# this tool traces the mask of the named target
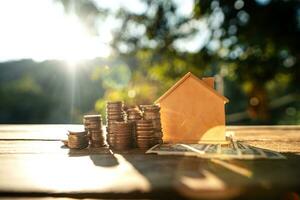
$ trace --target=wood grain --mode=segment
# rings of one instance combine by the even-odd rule
[[[40,124],[36,125],[0,125],[0,140],[56,140],[67,139],[66,135],[68,132],[68,130],[74,129],[83,128],[83,125],[69,124],[59,124],[47,125]]]
[[[73,125],[2,125],[0,129],[0,197],[7,198],[25,199],[54,197],[61,198],[157,198],[169,199],[190,198],[220,199],[243,198],[254,199],[258,198],[265,199],[281,199],[291,192],[300,193],[300,126],[272,126],[240,127],[233,126],[227,127],[227,131],[233,131],[236,139],[258,147],[281,151],[287,156],[286,160],[252,160],[245,161],[239,160],[223,161],[229,164],[250,171],[251,176],[246,176],[215,162],[194,157],[146,155],[140,150],[132,150],[124,152],[113,152],[107,148],[76,150],[62,149],[62,143],[58,140],[65,134],[64,131]]]

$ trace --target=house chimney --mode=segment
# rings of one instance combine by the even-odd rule
[[[202,78],[202,82],[203,81],[213,89],[214,89],[214,84],[215,80],[214,77],[204,77],[206,78]]]

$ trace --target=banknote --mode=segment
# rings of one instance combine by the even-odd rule
[[[190,149],[185,147],[180,144],[158,144],[154,146],[147,151],[145,152],[148,153],[155,153],[159,155],[178,155],[193,156],[197,156],[198,154],[198,153]]]
[[[155,153],[159,155],[176,155],[195,156],[208,159],[212,158],[223,159],[246,159],[244,160],[251,159],[283,159],[286,157],[281,154],[277,152],[269,150],[259,148],[251,146],[241,142],[236,141],[232,141],[228,144],[170,144],[162,144],[156,145],[147,151],[146,153]]]
[[[182,144],[180,145],[191,150],[194,152],[196,152],[200,154],[204,154],[207,149],[209,148],[210,144]]]
[[[286,157],[280,153],[275,151],[260,148],[248,145],[241,142],[237,142],[238,146],[239,144],[239,149],[241,152],[241,157],[245,159],[281,159],[285,159]]]
[[[236,149],[238,154],[238,159],[258,159],[265,158],[265,156],[261,150],[253,147],[236,141],[232,141],[233,145]]]
[[[272,159],[285,159],[287,158],[283,155],[275,151],[274,151],[263,149],[262,151],[265,156],[265,158]]]
[[[227,146],[221,145],[221,149],[219,154],[221,155],[233,157],[236,157],[240,155],[239,150],[240,149],[238,149],[233,146]]]
[[[211,154],[211,155],[215,154],[219,154],[221,151],[221,145],[219,144],[210,144],[206,150],[205,149],[205,154]]]

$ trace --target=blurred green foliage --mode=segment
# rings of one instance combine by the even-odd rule
[[[300,1],[280,1],[276,0],[264,1],[221,0],[207,1],[195,0],[193,10],[190,15],[181,15],[178,11],[178,4],[173,0],[140,0],[147,8],[140,12],[134,12],[122,7],[116,12],[102,8],[92,0],[79,1],[75,0],[55,0],[62,2],[67,12],[75,12],[90,29],[93,34],[101,34],[97,29],[97,20],[112,16],[121,22],[119,27],[114,30],[114,38],[111,44],[115,54],[104,60],[98,59],[88,62],[77,68],[73,78],[59,62],[33,63],[31,60],[0,64],[0,123],[55,123],[80,122],[82,114],[96,111],[104,114],[106,101],[111,100],[124,100],[128,105],[145,104],[151,103],[161,95],[188,71],[192,72],[198,76],[215,76],[218,90],[230,99],[230,103],[226,106],[227,120],[228,124],[300,124],[299,81],[300,72],[299,59]],[[204,36],[203,40],[195,40],[195,43],[203,43],[193,50],[186,49],[190,39]]]
[[[23,60],[12,62],[0,63],[0,123],[60,123],[81,122],[81,117],[83,113],[93,112],[95,101],[103,96],[103,90],[98,81],[92,80],[91,75],[95,68],[95,63],[86,63],[87,67],[83,66],[79,66],[80,73],[75,71],[72,77],[68,67],[67,68],[65,63],[57,61],[46,61],[41,63],[37,63],[31,60]],[[97,63],[100,61],[93,61]]]
[[[178,13],[179,6],[176,1],[168,0],[148,1],[142,1],[147,8],[142,12],[133,12],[121,7],[115,17],[123,22],[119,29],[114,31],[114,39],[111,45],[118,54],[118,58],[127,63],[133,75],[127,87],[122,90],[107,89],[104,99],[99,99],[97,104],[104,106],[104,100],[109,99],[123,99],[132,103],[129,93],[133,91],[136,97],[134,103],[151,103],[168,89],[178,79],[189,71],[199,76],[215,76],[220,91],[232,100],[227,107],[227,122],[233,124],[296,124],[300,123],[299,114],[299,61],[300,3],[296,1],[252,1],[233,0],[205,1],[195,0],[193,11],[190,15],[184,16]],[[195,51],[182,50],[176,43],[181,40],[181,46],[192,37],[196,35],[204,35],[205,30],[201,30],[199,23],[205,23],[206,27],[210,34],[202,47]],[[98,110],[103,109],[100,105]]]

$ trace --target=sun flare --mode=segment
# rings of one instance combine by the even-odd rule
[[[63,60],[72,65],[82,60],[93,59],[97,57],[106,57],[110,55],[111,51],[108,45],[112,38],[107,23],[105,27],[99,26],[99,30],[103,30],[100,35],[91,35],[86,28],[75,14],[66,14],[61,4],[55,3],[52,1],[36,1],[32,0],[24,1],[11,0],[2,2],[0,8],[0,21],[1,35],[0,40],[1,46],[0,50],[5,49],[2,53],[0,60],[5,60],[31,58],[37,61],[42,61],[52,59],[59,60]]]

